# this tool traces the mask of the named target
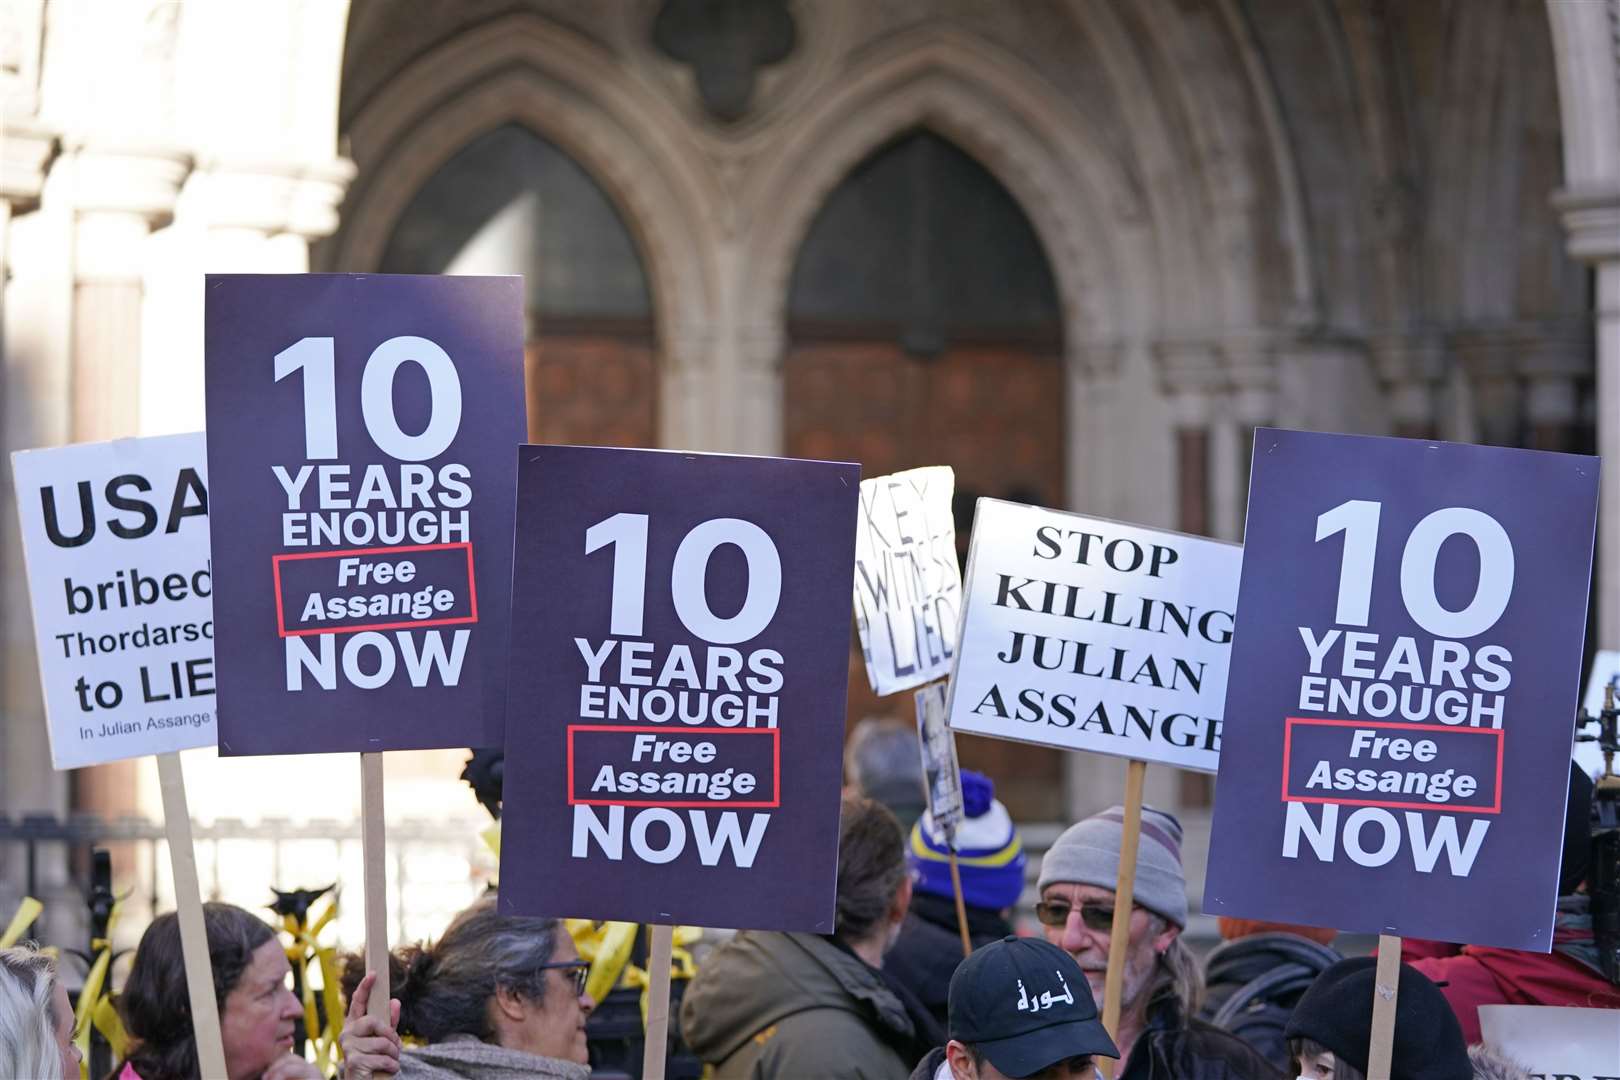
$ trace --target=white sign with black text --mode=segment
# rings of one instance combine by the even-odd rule
[[[928,685],[914,692],[921,758],[929,814],[935,824],[950,839],[964,818],[964,802],[959,765],[953,736],[946,722],[947,688],[943,682]]]
[[[53,765],[63,769],[216,744],[212,588],[204,434],[194,433],[16,452],[12,459]]]
[[[870,683],[879,696],[914,688],[947,675],[954,657],[961,602],[961,581],[956,552],[952,499],[955,475],[949,466],[929,466],[862,481],[860,488],[860,508],[856,538],[854,601],[857,624]]]
[[[1121,756],[1207,772],[1216,772],[1242,550],[1237,545],[1032,506],[981,498],[978,503],[969,557],[959,656],[951,682],[949,722],[954,730]]]
[[[1620,1080],[1620,1010],[1592,1008],[1490,1005],[1478,1009],[1483,1039],[1526,1068],[1535,1080]]]

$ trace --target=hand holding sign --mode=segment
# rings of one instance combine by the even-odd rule
[[[388,998],[382,750],[498,745],[504,709],[514,447],[523,436],[521,279],[511,278],[322,275],[213,275],[207,281],[205,338],[211,474],[215,480],[213,547],[219,581],[222,755],[356,751],[360,753],[368,963],[381,984],[373,1008],[382,1009]],[[478,580],[496,585],[480,598]]]
[[[152,754],[156,757],[199,1063],[209,1075],[224,1075],[225,1063],[179,750],[215,743],[212,584],[204,437],[200,433],[19,452],[13,461],[53,764],[60,770]]]

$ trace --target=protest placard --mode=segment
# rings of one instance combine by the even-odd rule
[[[194,433],[16,452],[13,466],[49,739],[55,769],[68,769],[153,754],[156,758],[198,1060],[208,1075],[225,1075],[225,1062],[179,750],[214,745],[216,737],[209,509],[204,435]]]
[[[921,759],[929,814],[935,826],[951,837],[963,819],[964,809],[960,770],[953,736],[946,722],[947,689],[945,683],[934,683],[915,692],[915,704]]]
[[[1108,754],[1211,772],[1217,768],[1222,736],[1222,710],[1242,548],[1221,542],[993,499],[979,499],[970,549],[959,655],[951,682],[949,724],[954,730]]]
[[[210,475],[213,480],[221,755],[359,751],[361,764],[367,967],[378,975],[369,1010],[385,1020],[388,1006],[382,750],[499,746],[504,715],[515,448],[524,436],[522,279],[503,277],[314,274],[310,275],[209,275],[205,295],[205,365]]]
[[[929,821],[943,838],[947,849],[953,891],[964,955],[972,954],[972,945],[962,891],[955,833],[964,818],[964,801],[960,771],[953,735],[946,723],[947,690],[946,683],[938,682],[919,688],[914,695],[921,761]]]
[[[215,744],[212,585],[204,436],[195,433],[24,451],[12,456],[53,766],[64,769]]]
[[[652,451],[545,446],[521,448],[499,904],[508,913],[831,933],[834,921],[841,752],[847,680],[849,599],[859,466],[837,463]]]
[[[922,685],[948,675],[954,656],[961,603],[961,581],[956,552],[952,497],[955,476],[949,466],[929,466],[862,481],[855,553],[854,606],[868,677],[875,693],[881,696]]]
[[[1245,553],[1204,907],[1209,913],[1547,952],[1551,944],[1595,522],[1598,462],[1590,457],[1417,441],[1262,429],[1256,435]]]
[[[1484,1041],[1528,1069],[1534,1080],[1620,1080],[1620,1012],[1612,1009],[1505,1005],[1479,1006],[1479,1018]]]
[[[524,438],[521,278],[318,275],[210,275],[206,291],[206,394],[213,498],[221,754],[229,755],[499,746],[504,704],[515,446]]]

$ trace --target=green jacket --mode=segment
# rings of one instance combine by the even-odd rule
[[[905,1045],[915,1038],[915,1027],[899,998],[885,985],[878,971],[820,936],[799,933],[743,932],[714,952],[685,992],[681,1008],[681,1031],[689,1047],[713,1069],[713,1080],[844,1080],[908,1080],[914,1062],[904,1060],[894,1044]]]

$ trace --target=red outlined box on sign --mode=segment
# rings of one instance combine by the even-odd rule
[[[1347,720],[1286,717],[1282,780],[1282,801],[1310,804],[1335,804],[1351,806],[1371,806],[1389,809],[1404,809],[1487,814],[1499,814],[1501,810],[1505,734],[1501,729],[1461,727],[1438,724],[1424,724],[1401,722],[1374,722]],[[1415,802],[1349,798],[1337,795],[1321,796],[1297,796],[1290,793],[1289,788],[1293,734],[1296,725],[1374,729],[1390,729],[1401,732],[1436,732],[1452,735],[1495,736],[1497,743],[1495,755],[1495,800],[1492,806],[1464,806],[1451,803]],[[1385,765],[1392,769],[1398,763]]]
[[[571,724],[566,727],[567,751],[567,787],[568,805],[682,808],[779,808],[781,803],[780,732],[775,728],[730,728],[708,727],[673,729],[658,729],[643,725],[587,725]],[[768,735],[772,741],[772,801],[718,799],[676,800],[612,798],[596,799],[577,798],[575,792],[575,735],[577,731],[646,734],[693,739],[705,739],[713,735]]]
[[[478,621],[476,587],[472,546],[469,541],[426,545],[391,546],[275,555],[272,559],[278,633],[280,637],[287,637],[347,633],[369,630],[405,629],[474,623]],[[460,549],[465,551],[469,609],[468,614],[443,618],[314,627],[304,629],[288,630],[285,623],[281,567],[284,562],[345,557],[363,557],[393,554],[433,552]]]

